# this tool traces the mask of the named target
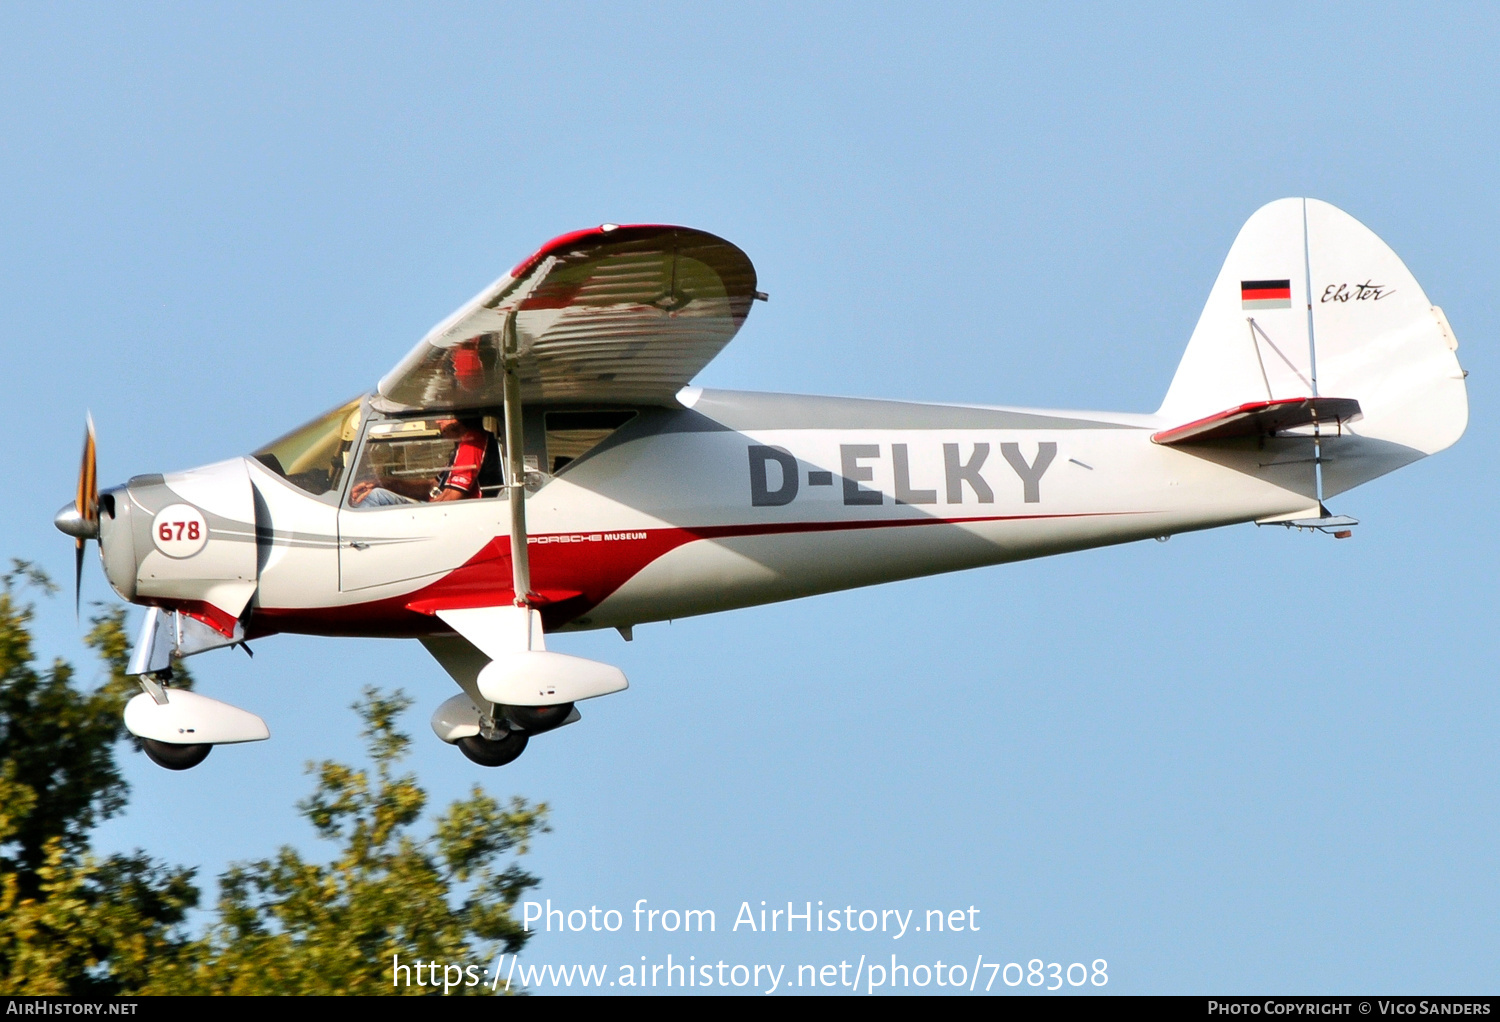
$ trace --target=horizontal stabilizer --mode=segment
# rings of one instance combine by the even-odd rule
[[[1152,441],[1162,445],[1183,445],[1235,438],[1269,436],[1281,431],[1320,423],[1338,428],[1361,415],[1359,401],[1347,398],[1317,397],[1301,397],[1246,403],[1186,424],[1153,434]]]
[[[1278,523],[1290,528],[1323,530],[1349,528],[1359,524],[1358,520],[1348,516],[1341,515],[1302,519],[1295,519]]]

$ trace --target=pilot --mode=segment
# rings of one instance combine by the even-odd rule
[[[480,471],[488,445],[488,434],[478,425],[455,422],[444,430],[444,437],[456,437],[458,441],[449,468],[438,476],[428,492],[426,501],[388,489],[381,481],[369,479],[355,483],[350,492],[349,505],[367,508],[427,502],[446,502],[478,496]]]

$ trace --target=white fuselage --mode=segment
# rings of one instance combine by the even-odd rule
[[[1294,438],[1239,442],[1190,453],[1151,442],[1162,423],[1153,415],[1052,412],[693,390],[684,392],[685,410],[652,409],[595,450],[530,491],[526,507],[533,588],[542,598],[549,629],[623,626],[794,598],[824,592],[1289,514],[1315,505],[1310,443]],[[319,502],[252,460],[249,472],[262,509],[259,586],[252,603],[251,632],[306,631],[322,634],[419,634],[444,630],[434,610],[511,601],[507,500],[477,499],[366,510]]]

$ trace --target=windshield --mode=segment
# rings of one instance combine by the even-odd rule
[[[359,431],[363,396],[348,402],[274,441],[254,453],[254,457],[268,468],[310,494],[321,496],[338,489],[347,467],[348,454]]]

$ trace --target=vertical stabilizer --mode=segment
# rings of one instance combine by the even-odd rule
[[[1399,257],[1369,229],[1339,209],[1318,200],[1291,198],[1270,203],[1251,216],[1234,242],[1158,414],[1169,424],[1189,423],[1247,403],[1320,396],[1356,400],[1362,414],[1323,447],[1325,493],[1332,495],[1452,445],[1463,433],[1468,417],[1464,375],[1456,357],[1457,343],[1440,309],[1435,308]]]

